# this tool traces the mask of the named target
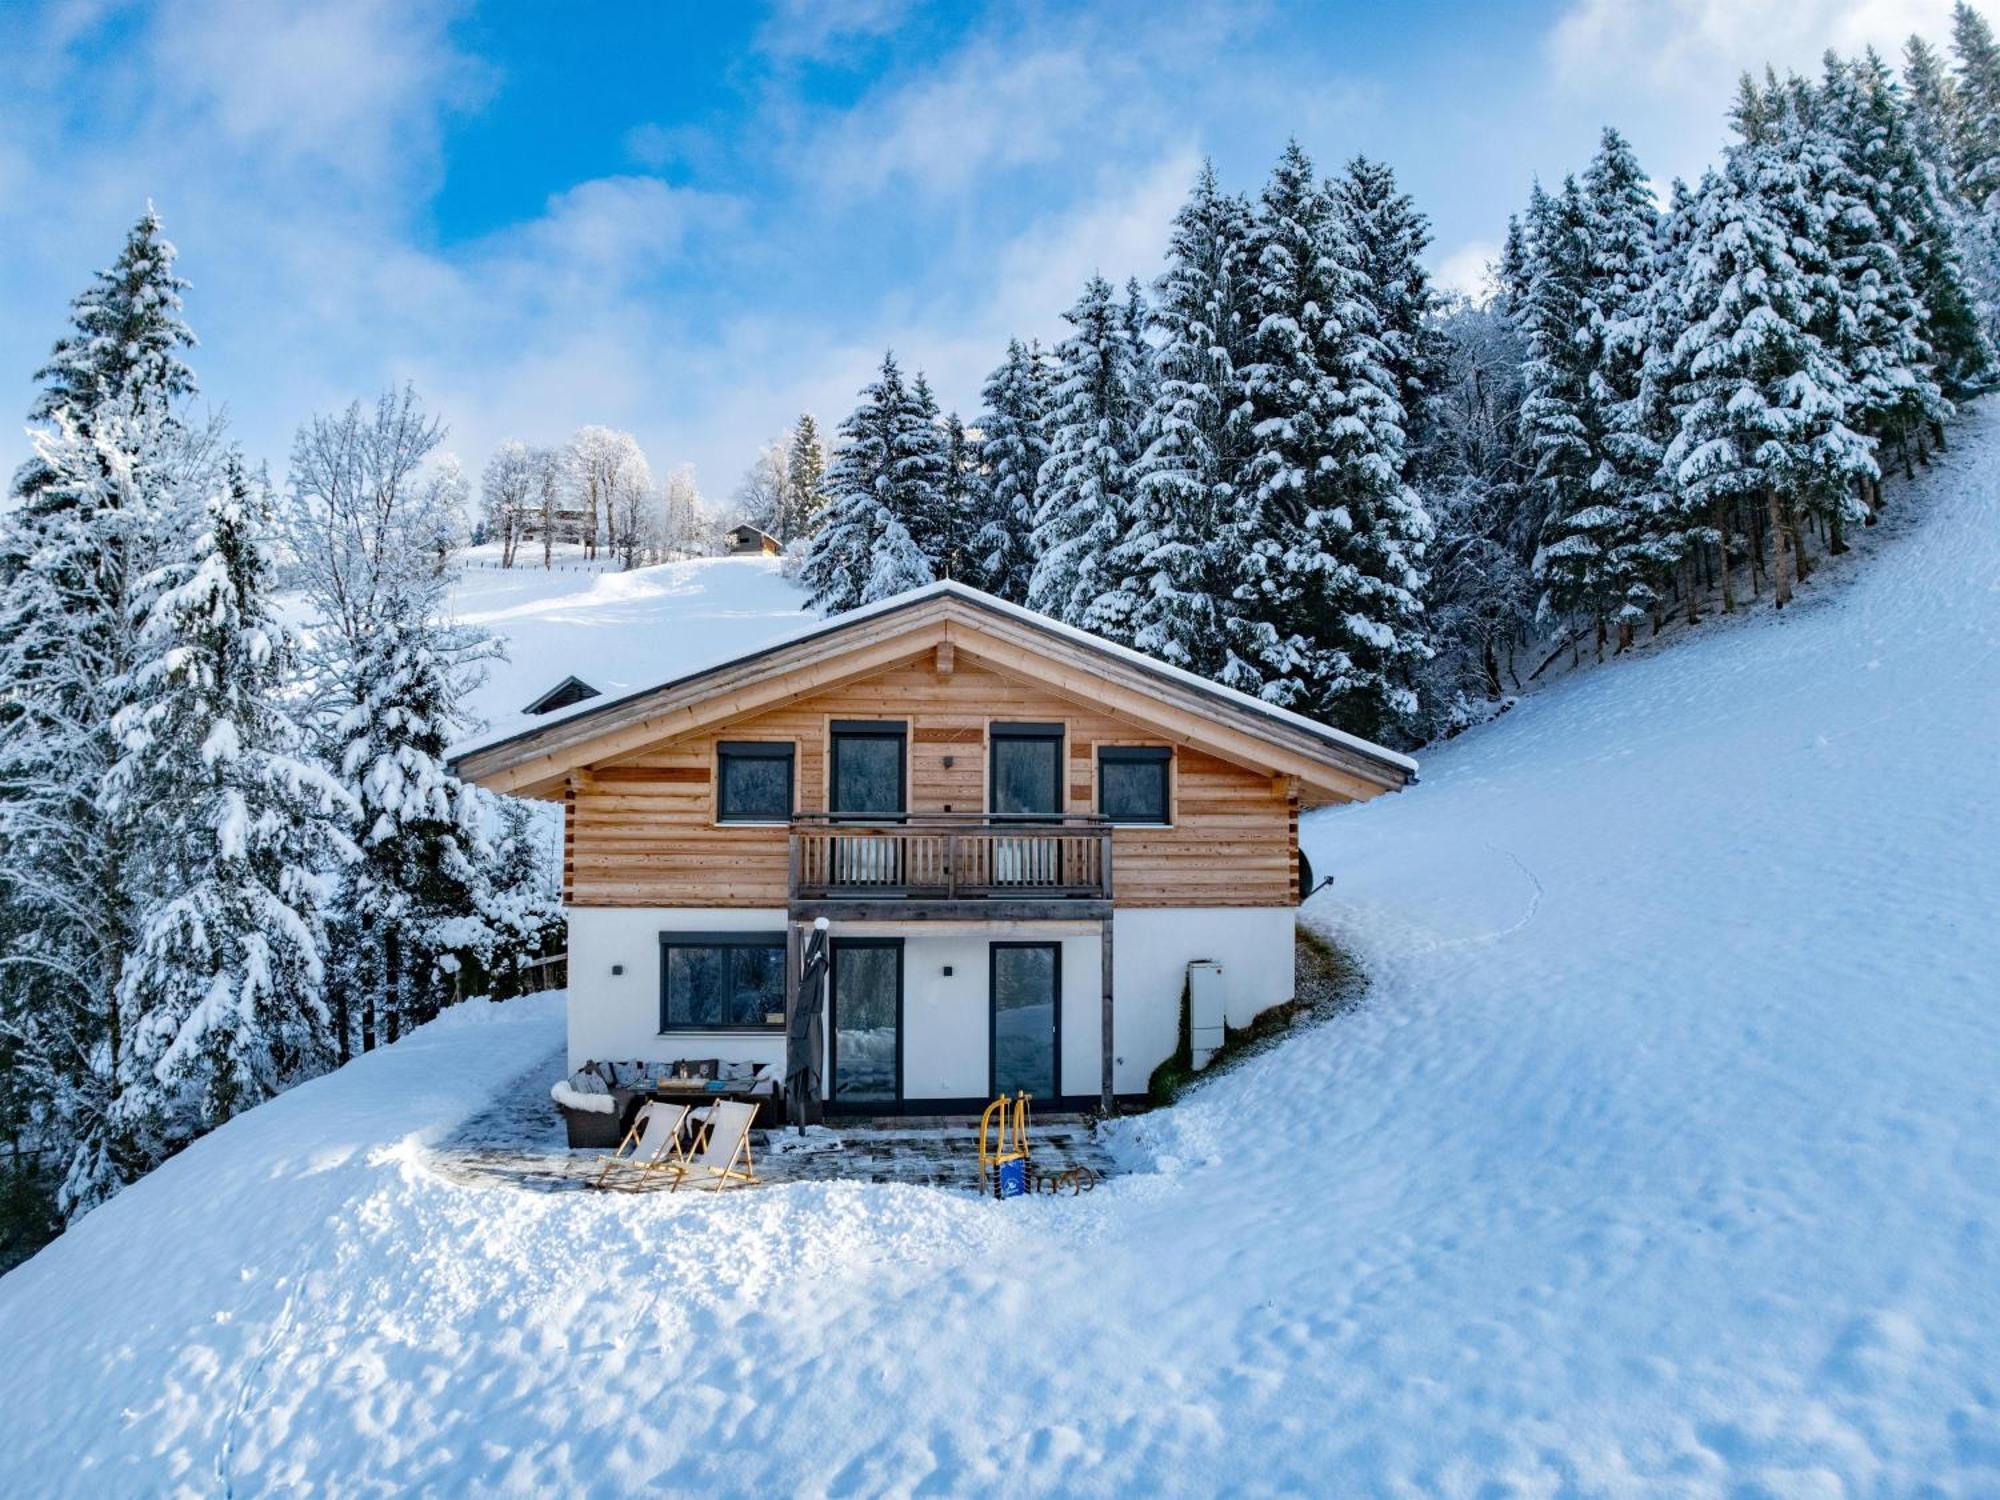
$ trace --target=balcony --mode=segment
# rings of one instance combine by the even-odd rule
[[[794,819],[790,839],[790,888],[794,912],[827,915],[917,915],[993,917],[1017,914],[1101,916],[1113,896],[1111,827],[1100,818],[1079,816],[1007,818],[969,815],[927,814],[873,822],[811,813]]]

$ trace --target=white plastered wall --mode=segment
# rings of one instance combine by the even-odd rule
[[[756,931],[783,934],[787,922],[784,909],[572,908],[569,912],[569,954],[568,1055],[572,1070],[591,1059],[640,1059],[656,1063],[696,1057],[783,1064],[785,1045],[781,1030],[660,1034],[660,933],[675,931]]]
[[[904,1095],[909,1098],[970,1098],[985,1095],[989,1081],[988,944],[993,940],[1061,943],[1062,1090],[1066,1095],[1095,1096],[1099,1088],[1101,960],[1097,932],[1072,924],[951,924],[835,923],[833,935],[904,935]],[[1114,1088],[1123,1095],[1145,1092],[1152,1070],[1175,1049],[1185,965],[1200,958],[1223,964],[1232,1026],[1293,995],[1293,911],[1281,908],[1123,908],[1114,924],[1115,1043]],[[782,909],[577,908],[570,913],[569,1059],[573,1068],[592,1058],[638,1058],[666,1062],[683,1056],[784,1063],[784,1038],[776,1031],[659,1034],[659,934],[668,931],[784,931]]]

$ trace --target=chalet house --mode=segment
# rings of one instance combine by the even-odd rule
[[[779,555],[783,549],[782,543],[774,536],[747,523],[730,528],[725,534],[728,555]]]
[[[1235,1025],[1293,996],[1293,919],[1302,884],[1297,822],[1302,809],[1371,798],[1414,780],[1413,760],[960,585],[944,581],[815,625],[787,641],[635,693],[580,703],[550,722],[462,752],[459,772],[494,790],[560,802],[565,810],[564,895],[569,914],[570,1066],[596,1058],[716,1057],[785,1064],[801,1096],[829,1113],[957,1112],[1016,1088],[1069,1109],[1144,1094],[1152,1070],[1176,1050],[1188,964],[1217,963]]]

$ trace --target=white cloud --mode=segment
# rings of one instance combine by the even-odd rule
[[[1940,36],[1948,29],[1952,0],[1575,0],[1549,33],[1548,46],[1560,82],[1579,91],[1618,93],[1637,87],[1660,95],[1709,97],[1732,90],[1738,73],[1770,63],[1781,69],[1813,70],[1827,48],[1849,55],[1871,45],[1893,54],[1911,32]]]
[[[910,9],[910,0],[778,0],[771,15],[757,33],[756,44],[767,55],[782,60],[835,61],[856,43],[889,34],[902,23]]]
[[[1490,241],[1476,240],[1462,244],[1438,261],[1433,272],[1433,279],[1440,288],[1476,300],[1484,298],[1492,289],[1491,271],[1500,254],[1500,248]]]
[[[441,106],[471,104],[491,81],[486,71],[449,42],[450,6],[405,6],[393,0],[321,0],[272,6],[253,0],[179,0],[159,11],[151,39],[150,78],[157,84],[158,135],[169,142],[212,121],[218,142],[265,166],[306,164],[344,179],[393,177],[430,164],[435,155]]]
[[[504,258],[531,261],[537,271],[566,279],[581,276],[600,286],[620,284],[657,269],[680,254],[690,234],[725,230],[737,220],[739,206],[728,197],[674,186],[652,177],[621,176],[589,180],[549,199],[544,217],[504,233],[497,242]]]
[[[1064,48],[1006,56],[994,44],[978,43],[959,54],[947,70],[863,106],[836,132],[827,152],[829,181],[844,190],[873,190],[901,176],[932,192],[962,190],[992,171],[1056,158],[1082,127],[1105,129],[1107,71],[1081,51]]]

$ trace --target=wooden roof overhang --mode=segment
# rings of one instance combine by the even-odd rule
[[[670,681],[581,709],[560,719],[462,750],[452,761],[458,774],[502,793],[559,800],[570,773],[636,756],[669,741],[782,706],[950,646],[950,652],[1035,682],[1088,708],[1132,721],[1177,742],[1293,782],[1304,806],[1364,800],[1415,781],[1416,764],[1409,758],[1190,675],[960,585],[938,584],[832,620],[797,637]]]

